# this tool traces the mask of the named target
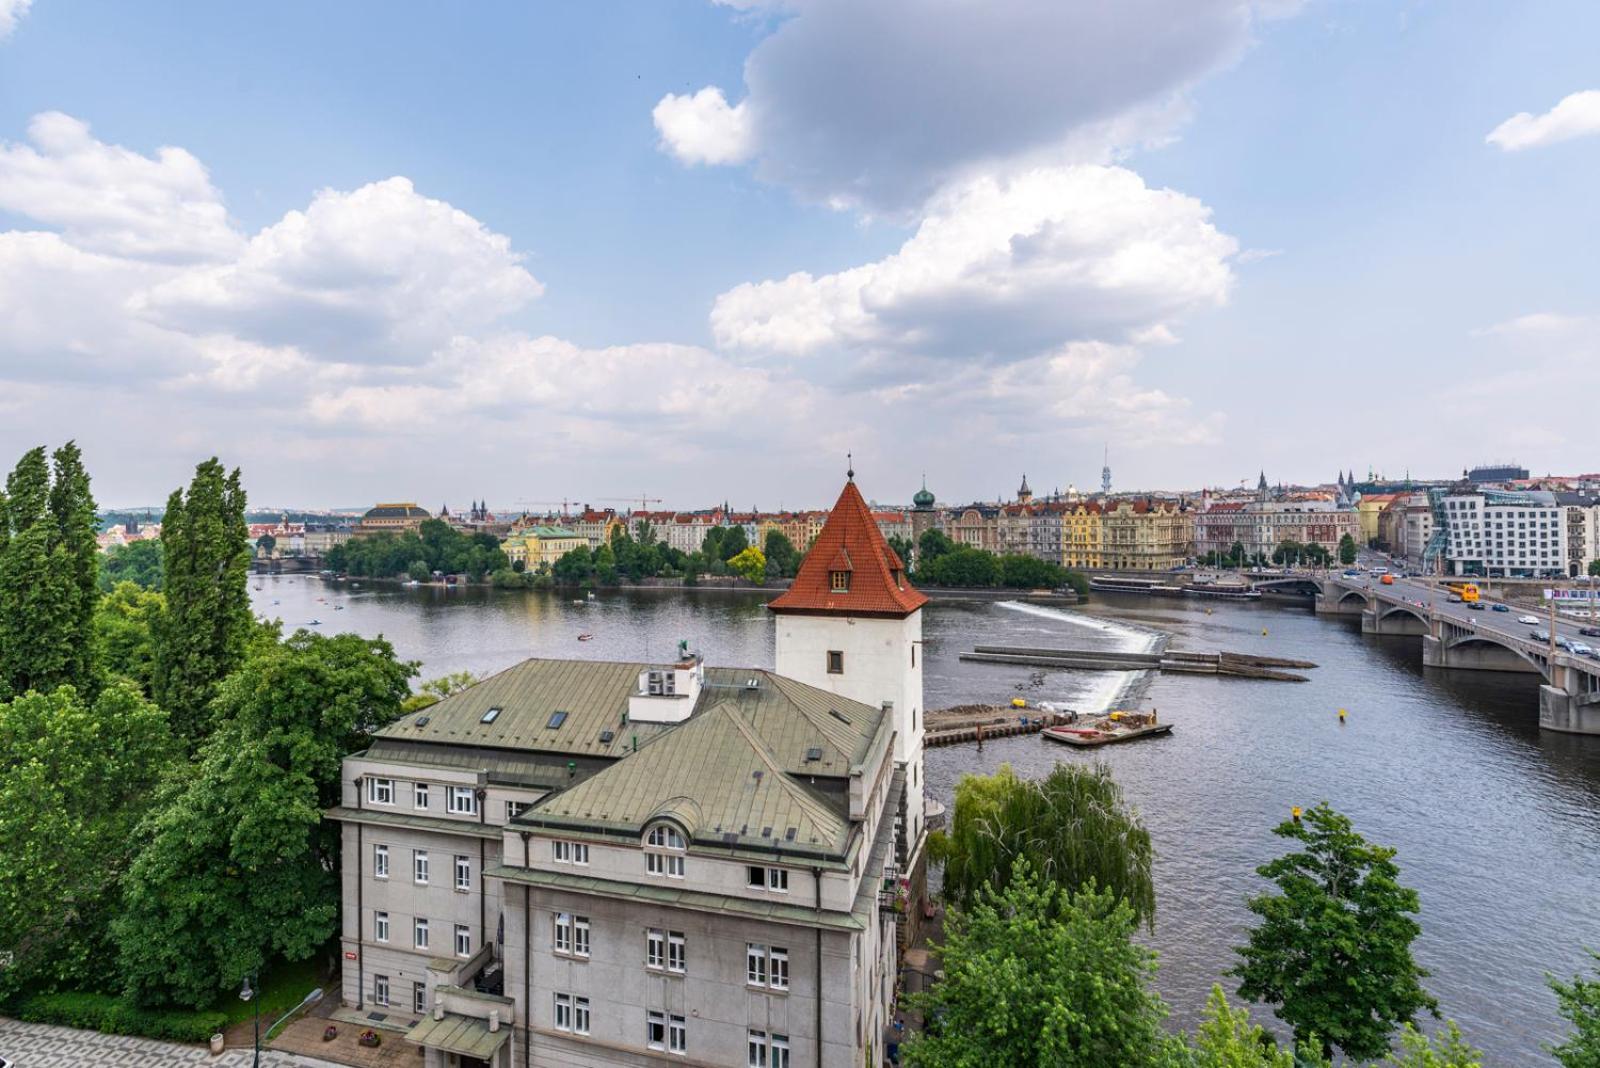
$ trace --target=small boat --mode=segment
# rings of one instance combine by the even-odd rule
[[[341,605],[337,605],[333,607],[335,611],[341,611],[345,609],[345,606]]]
[[[1093,747],[1170,733],[1173,726],[1169,723],[1157,723],[1154,713],[1118,710],[1103,716],[1087,718],[1074,723],[1047,727],[1040,733],[1051,740],[1078,747]]]
[[[413,579],[408,581],[404,583],[405,586],[410,587],[416,587],[420,585],[419,581]]]
[[[357,582],[352,582],[351,584],[352,588],[359,588],[361,583]]]
[[[272,601],[272,605],[276,606],[280,604],[279,600],[276,599]]]
[[[583,606],[586,602],[580,599],[574,599],[571,603],[576,606]]]
[[[577,640],[582,641],[590,641],[595,636],[591,633],[585,632],[577,635]]]
[[[320,619],[313,619],[307,622],[306,626],[320,626],[321,624]]]

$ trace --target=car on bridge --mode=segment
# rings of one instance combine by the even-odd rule
[[[1578,642],[1571,642],[1568,647],[1569,651],[1575,655],[1588,656],[1593,657],[1595,652],[1593,648],[1586,643]]]
[[[1492,610],[1496,612],[1510,612],[1509,606],[1499,603],[1491,605]]]
[[[1537,616],[1529,615],[1523,615],[1518,618],[1517,622],[1521,624],[1528,625],[1537,626],[1540,621]]]
[[[1539,642],[1548,642],[1550,639],[1550,635],[1547,631],[1541,630],[1534,630],[1531,636],[1532,640]]]
[[[1485,604],[1475,601],[1468,604],[1469,610],[1478,611],[1485,611]]]
[[[1579,634],[1583,636],[1592,637],[1600,637],[1600,627],[1590,626],[1579,627]]]

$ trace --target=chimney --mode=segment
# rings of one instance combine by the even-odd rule
[[[489,1011],[488,1022],[488,1028],[491,1033],[496,1033],[500,1028],[500,1012],[497,1008]]]
[[[444,1008],[443,999],[439,997],[436,991],[433,1009],[433,1018],[437,1021],[443,1019],[444,1013]]]

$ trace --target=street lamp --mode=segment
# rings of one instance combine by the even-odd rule
[[[244,980],[239,996],[242,1001],[249,1002],[254,1001],[254,1051],[253,1068],[260,1068],[260,1040],[259,1017],[260,1003],[251,984],[252,977],[247,976]]]

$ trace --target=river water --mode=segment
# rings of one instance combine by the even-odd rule
[[[1364,637],[1353,622],[1318,619],[1306,608],[1267,604],[1202,604],[1107,595],[1082,608],[1058,609],[1008,603],[933,602],[925,611],[925,699],[929,709],[1026,695],[1089,711],[1136,700],[1176,726],[1170,737],[1100,751],[1151,830],[1156,851],[1158,984],[1180,1024],[1192,1023],[1212,983],[1221,980],[1253,920],[1243,902],[1267,885],[1253,869],[1286,849],[1270,831],[1295,806],[1326,799],[1372,841],[1396,847],[1403,881],[1420,891],[1422,907],[1417,956],[1433,973],[1426,986],[1492,1065],[1550,1064],[1540,1047],[1564,1032],[1543,974],[1568,976],[1585,967],[1584,945],[1600,948],[1600,740],[1540,732],[1533,676],[1423,671],[1419,639]],[[300,576],[251,580],[257,611],[294,628],[320,618],[322,630],[387,636],[402,657],[421,661],[424,679],[458,669],[487,674],[530,656],[643,660],[667,658],[685,638],[713,664],[771,666],[774,630],[762,596],[719,591],[609,593],[586,605],[549,593],[362,587]],[[962,663],[956,657],[977,644],[1067,645],[1118,650],[1144,649],[1159,632],[1176,648],[1246,652],[1316,661],[1307,683],[1059,671],[1039,676],[1023,667]],[[1031,735],[927,752],[929,792],[948,804],[958,776],[1011,763],[1022,775],[1041,776],[1058,761],[1094,759]]]

